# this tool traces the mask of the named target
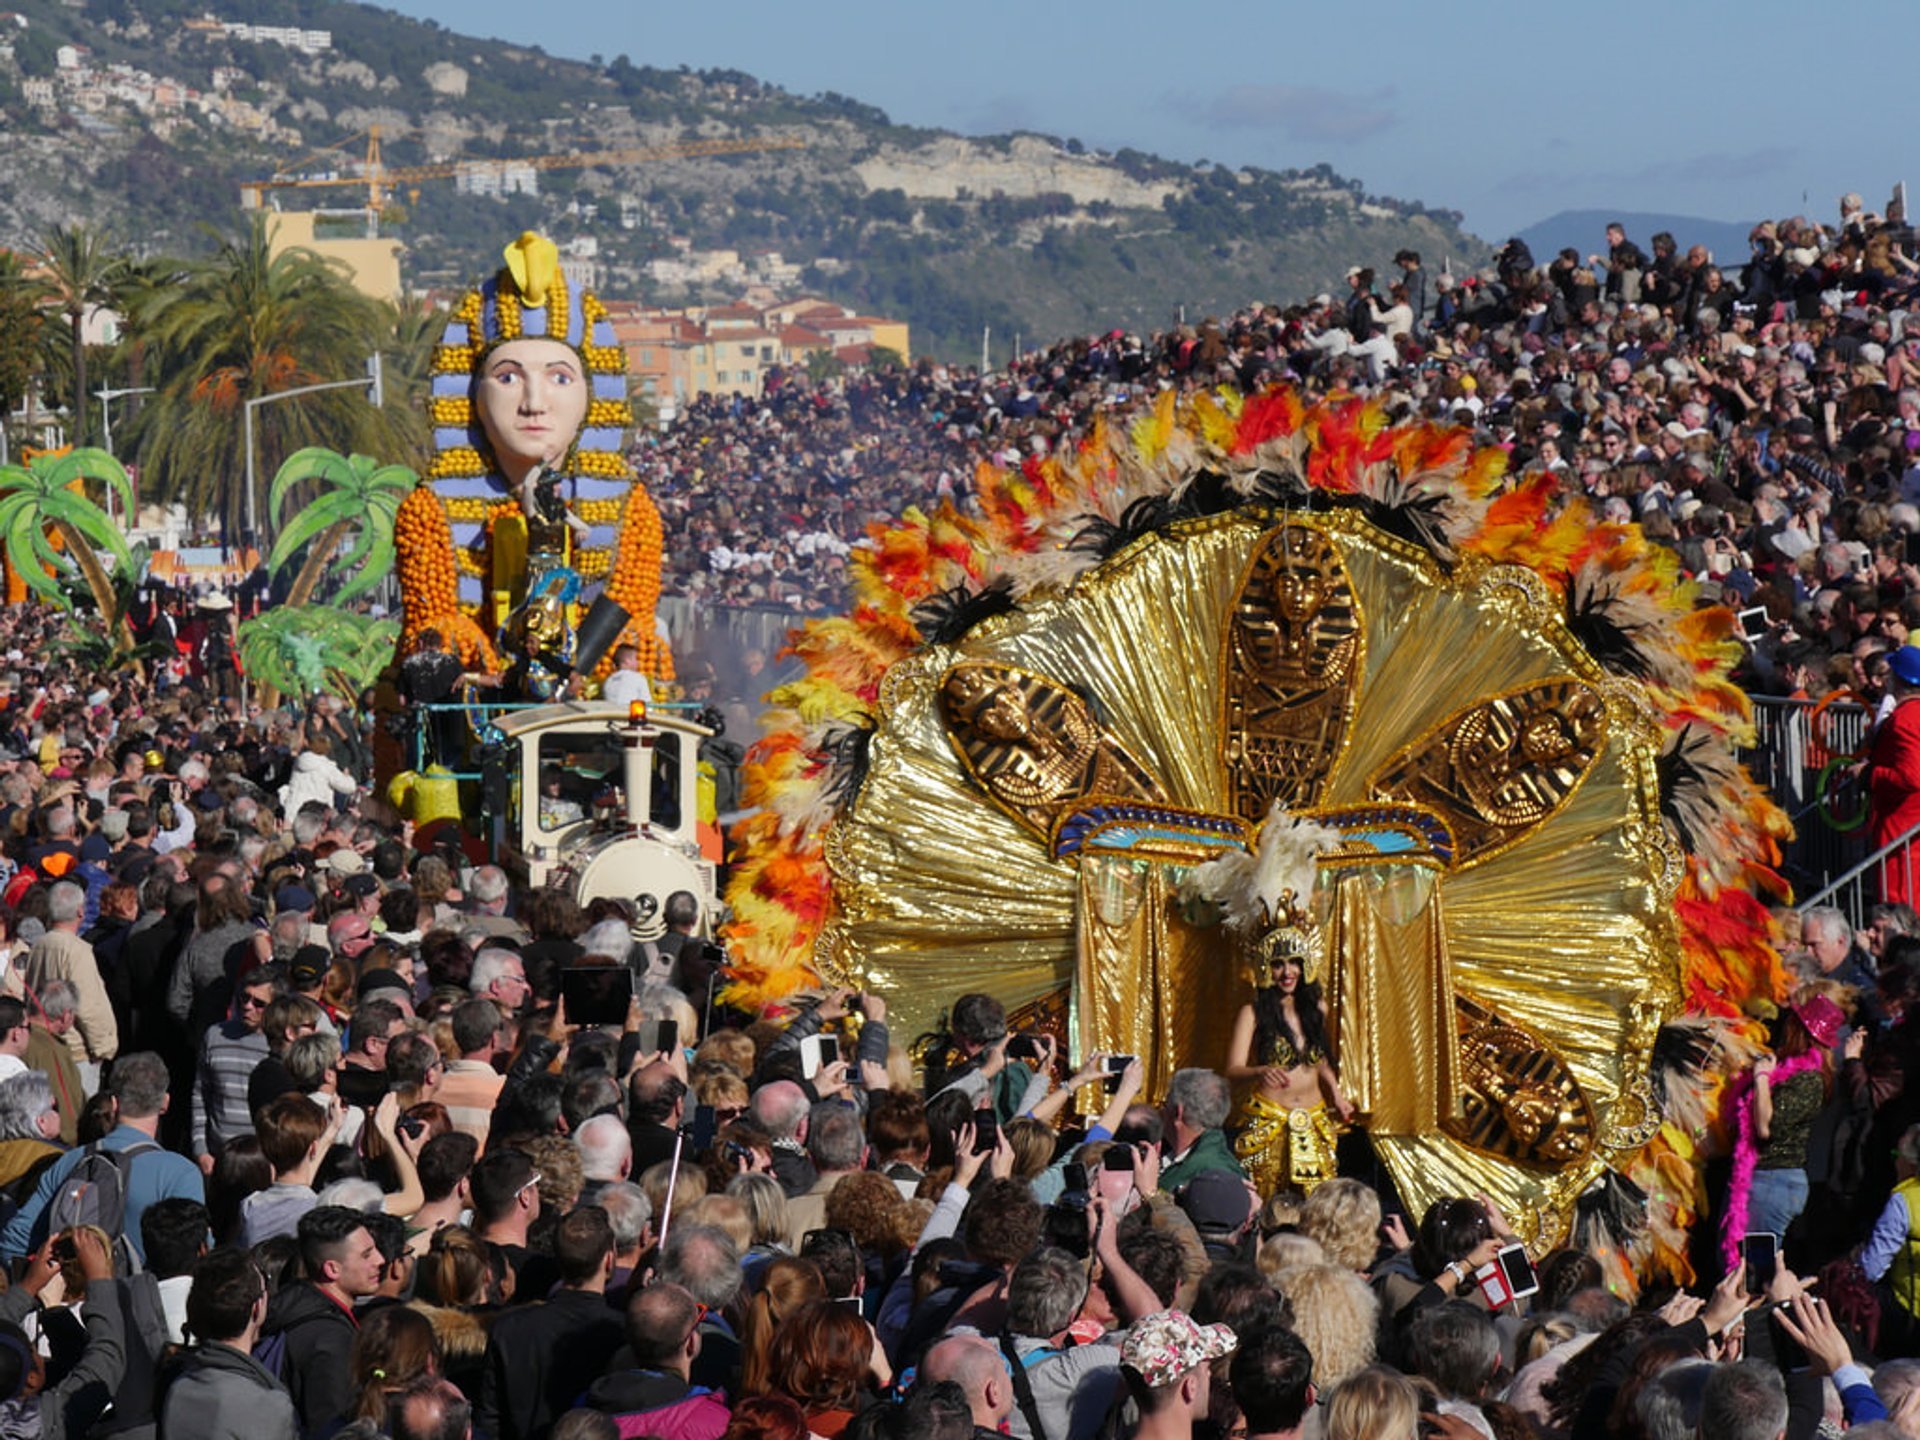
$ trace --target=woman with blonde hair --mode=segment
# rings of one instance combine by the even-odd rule
[[[1053,1162],[1058,1136],[1047,1122],[1022,1115],[1007,1123],[1003,1130],[1014,1153],[1013,1178],[1032,1184]]]
[[[770,1260],[788,1253],[786,1239],[790,1226],[786,1196],[778,1181],[768,1174],[750,1171],[736,1175],[727,1184],[724,1193],[740,1201],[746,1207],[751,1237],[742,1254],[742,1269],[751,1285]]]
[[[1294,1328],[1311,1352],[1316,1385],[1328,1390],[1364,1369],[1374,1360],[1379,1308],[1374,1293],[1355,1271],[1337,1264],[1320,1264],[1284,1271],[1272,1277],[1274,1284],[1293,1306]]]
[[[1328,1264],[1329,1258],[1319,1243],[1306,1235],[1292,1231],[1283,1231],[1262,1242],[1256,1257],[1257,1268],[1270,1280],[1287,1271]]]
[[[1367,1272],[1373,1264],[1379,1247],[1378,1233],[1383,1215],[1377,1194],[1365,1184],[1350,1178],[1334,1178],[1316,1187],[1306,1198],[1299,1221],[1300,1233],[1319,1242],[1329,1262],[1360,1272]]]
[[[825,1286],[819,1271],[810,1261],[782,1256],[767,1262],[760,1287],[747,1308],[741,1331],[741,1364],[739,1374],[739,1393],[743,1398],[769,1394],[769,1357],[773,1338],[782,1325],[808,1303],[826,1300]]]
[[[1368,1364],[1334,1388],[1325,1413],[1324,1440],[1418,1440],[1420,1429],[1419,1391],[1411,1380],[1393,1369]],[[1323,1383],[1316,1353],[1315,1372],[1316,1385]]]

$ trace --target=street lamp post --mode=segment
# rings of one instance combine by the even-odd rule
[[[111,400],[127,396],[155,392],[156,387],[104,387],[93,392],[101,402],[104,443],[104,448],[110,456],[114,453],[111,432]],[[112,520],[113,502],[112,486],[108,486],[106,494],[106,514]],[[131,530],[137,521],[137,516],[127,516],[128,525]]]
[[[349,388],[368,387],[373,404],[379,405],[381,397],[382,379],[377,354],[369,365],[369,374],[357,379],[308,385],[249,399],[244,402],[244,432],[246,496],[246,520],[249,533],[257,535],[255,450],[253,440],[255,408],[263,405],[314,393]]]

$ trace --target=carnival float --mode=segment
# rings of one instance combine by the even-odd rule
[[[1699,1146],[1728,1071],[1753,1053],[1757,1013],[1787,990],[1766,901],[1786,892],[1775,868],[1787,821],[1737,764],[1750,709],[1728,675],[1739,653],[1728,611],[1700,606],[1672,556],[1629,525],[1606,523],[1548,474],[1508,476],[1505,456],[1452,427],[1392,422],[1378,404],[1347,396],[1312,405],[1285,388],[1163,397],[1129,426],[1099,425],[1071,457],[980,470],[968,500],[874,524],[853,560],[851,610],[794,633],[805,675],[772,693],[769,732],[751,752],[729,895],[735,1000],[749,1007],[824,981],[883,990],[905,1035],[932,1029],[957,995],[980,989],[1004,998],[1016,1027],[1053,1028],[1077,1053],[1139,1054],[1155,1095],[1177,1067],[1222,1068],[1234,1016],[1282,942],[1325,994],[1329,1045],[1359,1126],[1414,1214],[1441,1196],[1487,1194],[1539,1245],[1572,1237],[1608,1258],[1616,1274],[1690,1274],[1684,1233],[1703,1206]],[[1304,1108],[1279,1128],[1345,1128]]]

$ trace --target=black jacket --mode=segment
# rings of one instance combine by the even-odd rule
[[[310,1438],[347,1413],[357,1400],[349,1369],[349,1357],[359,1323],[313,1285],[302,1281],[282,1289],[270,1303],[262,1334],[263,1340],[284,1332],[286,1353],[283,1378],[298,1413],[302,1433]]]
[[[605,1369],[608,1361],[623,1343],[623,1320],[598,1293],[562,1289],[546,1300],[506,1310],[495,1321],[490,1332],[481,1391],[475,1413],[476,1425],[495,1440],[536,1440],[545,1436],[557,1416],[570,1408]]]

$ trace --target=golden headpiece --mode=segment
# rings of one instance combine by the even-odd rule
[[[1309,975],[1318,970],[1319,927],[1310,905],[1318,880],[1318,859],[1343,843],[1341,832],[1313,821],[1289,816],[1277,804],[1262,826],[1254,852],[1232,851],[1195,868],[1181,888],[1183,895],[1207,899],[1220,907],[1248,965],[1251,982],[1260,989],[1271,983],[1270,966],[1275,956],[1298,953]]]

